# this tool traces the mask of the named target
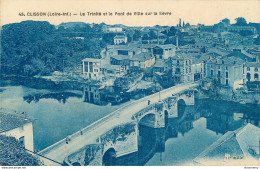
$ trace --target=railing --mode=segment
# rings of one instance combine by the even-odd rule
[[[154,96],[159,96],[159,92],[156,93],[151,95],[150,95],[138,100],[131,102],[128,104],[107,115],[100,119],[90,125],[75,133],[70,136],[71,140],[72,140],[82,135],[80,134],[82,133],[86,133],[97,128],[112,118],[117,117],[118,117],[118,115],[122,110],[127,109],[131,107],[136,105],[138,103],[146,102],[151,98],[156,97]],[[63,139],[46,148],[39,152],[37,153],[43,155],[44,155],[57,148],[61,146],[66,144],[66,138]],[[181,86],[186,86],[183,84],[179,84],[177,85],[172,87],[161,91],[161,94],[166,93],[168,93],[176,88],[180,87]],[[194,83],[185,84],[187,85],[198,84],[197,82],[192,82]],[[139,111],[142,110],[141,108]],[[107,130],[109,130],[108,128]]]

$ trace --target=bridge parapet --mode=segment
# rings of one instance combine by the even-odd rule
[[[104,147],[102,144],[91,144],[85,146],[79,150],[69,155],[65,158],[64,163],[70,166],[84,166],[89,165],[94,166],[98,166],[102,165],[102,154]]]
[[[156,120],[154,120],[156,128],[164,127],[165,123],[165,110],[167,110],[169,118],[173,117],[174,113],[171,114],[170,111],[177,112],[177,102],[181,97],[187,105],[194,105],[194,97],[190,91],[189,87],[197,87],[199,84],[194,83],[183,85],[177,85],[173,87],[138,100],[130,102],[130,103],[109,114],[81,130],[75,133],[70,136],[71,141],[67,144],[65,138],[58,142],[39,152],[39,154],[55,160],[59,162],[63,162],[65,158],[74,153],[79,151],[80,147],[87,145],[94,144],[98,144],[97,139],[105,134],[121,125],[125,125],[130,122],[135,124],[136,128],[135,132],[134,132],[126,137],[131,138],[135,138],[137,140],[138,130],[138,123],[142,118],[148,114],[154,114]],[[124,153],[128,153],[135,150],[135,148],[131,149],[123,148],[123,142],[117,139],[116,144],[112,142],[108,142],[104,143],[104,149],[102,153],[104,153],[105,149],[110,148],[114,146],[117,151],[117,156],[123,155]],[[126,143],[130,146],[131,142],[126,138]],[[120,151],[117,147],[121,147],[120,149],[124,149],[124,151]],[[135,142],[137,148],[137,141]],[[159,100],[163,99],[163,101]],[[82,140],[81,142],[78,140]]]

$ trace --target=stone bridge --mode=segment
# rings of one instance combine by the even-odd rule
[[[132,102],[110,114],[104,117],[87,127],[71,135],[70,141],[68,142],[64,139],[54,144],[39,152],[38,154],[47,158],[42,158],[42,161],[47,165],[82,165],[80,166],[89,165],[114,165],[115,159],[138,151],[138,145],[142,143],[142,138],[139,133],[139,125],[155,128],[164,128],[168,118],[174,118],[180,116],[178,110],[178,105],[181,103],[187,105],[194,105],[194,90],[200,84],[196,83],[191,83],[189,84],[181,84],[164,90],[160,92]],[[49,158],[53,161],[46,159]]]

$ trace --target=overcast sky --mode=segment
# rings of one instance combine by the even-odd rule
[[[202,23],[200,24],[210,25],[214,24],[225,18],[229,18],[233,24],[236,17],[244,17],[249,22],[256,22],[260,23],[260,0],[202,0],[148,0],[126,0],[116,0],[110,1],[94,0],[96,1],[88,0],[20,0],[1,0],[1,25],[9,23],[20,22],[24,20],[34,20],[47,21],[53,24],[57,25],[63,22],[75,22],[98,23],[104,22],[108,24],[122,24],[130,26],[144,26],[165,25],[174,26],[178,23],[180,18],[185,21],[185,23],[195,24]],[[164,16],[106,16],[79,16],[79,12],[85,13],[90,12],[102,12],[102,14],[106,12],[126,12],[151,12],[161,12],[171,12],[172,15]],[[29,12],[69,12],[77,14],[70,17],[61,16],[51,17],[44,16],[38,17],[34,16],[19,16],[19,12],[23,12],[25,15]]]

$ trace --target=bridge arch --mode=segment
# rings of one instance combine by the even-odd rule
[[[80,166],[82,165],[78,162],[75,162],[71,164],[74,166]]]
[[[112,166],[116,165],[116,152],[114,148],[109,148],[104,154],[102,158],[102,165],[107,166]]]

